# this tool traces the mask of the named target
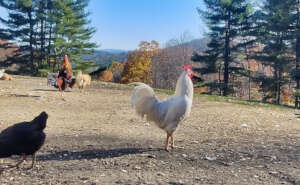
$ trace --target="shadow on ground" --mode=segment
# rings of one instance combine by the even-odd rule
[[[62,161],[76,160],[87,159],[101,159],[118,157],[126,155],[135,154],[140,154],[146,152],[158,150],[159,149],[154,149],[148,148],[150,149],[136,148],[117,148],[115,149],[107,149],[109,150],[103,149],[95,149],[79,151],[72,152],[68,151],[63,151],[57,152],[50,154],[43,154],[38,156],[37,159],[41,161],[55,160]]]
[[[8,94],[8,96],[17,97],[22,97],[35,98],[40,98],[41,96],[34,95],[24,94]]]
[[[33,91],[47,92],[59,92],[59,90],[54,88],[55,89],[34,89]],[[68,92],[66,93],[71,92],[73,91],[69,89],[68,89],[62,92]]]

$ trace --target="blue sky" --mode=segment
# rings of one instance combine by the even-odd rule
[[[95,42],[100,46],[100,49],[134,49],[138,47],[139,42],[143,40],[147,41],[156,40],[160,43],[163,44],[170,39],[181,36],[179,35],[187,31],[193,38],[200,38],[204,30],[203,25],[196,10],[197,7],[203,7],[201,0],[90,0],[88,10],[92,13],[90,17],[92,26],[96,27],[97,31],[91,40]],[[0,16],[5,15],[5,10],[0,9]]]
[[[101,44],[101,48],[109,48],[132,49],[138,47],[139,42],[143,40],[147,41],[156,40],[163,44],[168,40],[179,36],[184,32],[189,32],[189,34],[195,38],[200,38],[203,31],[203,26],[196,10],[197,7],[202,7],[202,0],[91,0],[90,3],[89,10],[93,14],[91,15],[92,25],[97,28],[97,32],[94,37],[94,40]]]

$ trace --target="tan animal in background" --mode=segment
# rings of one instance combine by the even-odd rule
[[[79,89],[83,89],[84,88],[88,85],[90,85],[91,81],[91,76],[87,74],[82,74],[82,71],[79,71],[76,77],[76,83],[79,88]]]
[[[7,73],[3,73],[2,78],[1,76],[0,80],[12,80],[13,78],[9,75]]]

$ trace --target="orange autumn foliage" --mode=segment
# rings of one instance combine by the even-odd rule
[[[199,87],[201,88],[196,88],[194,89],[194,93],[197,94],[208,93],[209,92],[208,87]]]
[[[128,55],[128,62],[125,64],[123,73],[122,74],[121,83],[142,82],[152,85],[152,75],[151,71],[152,71],[151,59],[159,50],[159,43],[156,41],[151,41],[151,43],[143,41],[139,44],[139,49],[136,50]]]
[[[113,80],[113,75],[111,71],[107,70],[104,70],[106,71],[101,72],[98,79],[101,81],[108,82],[113,82],[114,78]]]
[[[282,93],[282,104],[286,105],[290,105],[291,103],[292,97],[292,93],[289,89],[285,88],[283,88]]]

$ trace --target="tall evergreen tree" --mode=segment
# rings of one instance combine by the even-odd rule
[[[296,63],[297,69],[300,69],[300,0],[297,0],[296,4],[295,2],[295,8],[296,12],[294,16],[295,24],[294,31],[296,39],[295,49],[296,55]],[[297,80],[297,89],[300,89],[300,78],[298,79]]]
[[[252,5],[248,4],[244,13],[243,21],[241,23],[240,32],[240,36],[241,38],[238,47],[241,52],[243,56],[242,58],[246,60],[247,64],[247,68],[244,69],[244,71],[243,75],[248,77],[248,100],[251,100],[251,79],[252,81],[251,66],[250,59],[252,51],[255,46],[255,40],[256,28],[257,24],[255,24],[255,17]]]
[[[240,30],[241,24],[245,17],[245,13],[249,5],[248,1],[242,0],[203,0],[206,6],[206,10],[202,10],[198,9],[199,13],[206,23],[208,27],[210,32],[208,34],[212,41],[208,45],[210,49],[205,53],[205,56],[198,56],[198,58],[194,58],[194,61],[197,61],[206,63],[212,71],[216,70],[217,62],[222,63],[223,73],[223,80],[222,93],[225,97],[230,93],[229,83],[230,73],[239,68],[233,68],[231,64],[232,64],[236,58],[235,53],[239,49],[238,40],[241,35]]]
[[[292,34],[291,39],[292,41],[295,58],[295,68],[292,72],[292,77],[296,82],[296,88],[299,92],[300,86],[300,0],[291,0],[287,0],[287,3],[292,7],[292,11],[290,13],[291,32]]]
[[[0,5],[8,10],[8,19],[0,19],[1,23],[7,27],[5,37],[1,39],[12,40],[19,43],[19,50],[22,54],[21,56],[23,61],[27,62],[32,70],[36,69],[35,68],[34,63],[34,49],[36,42],[35,37],[34,37],[36,33],[35,28],[37,21],[34,13],[35,9],[35,0],[1,0]]]
[[[47,12],[46,7],[47,9],[48,0],[38,0],[36,4],[37,4],[37,17],[38,23],[37,21],[38,26],[37,39],[38,53],[37,51],[38,63],[38,67],[40,68],[42,60],[43,61],[44,61],[46,52],[45,54],[46,35],[46,24]]]
[[[88,0],[66,0],[62,1],[58,0],[55,0],[55,4],[57,13],[55,25],[54,30],[54,47],[57,52],[62,55],[67,54],[71,59],[71,60],[80,65],[82,65],[82,61],[80,61],[80,56],[83,54],[87,54],[91,53],[96,46],[96,44],[89,41],[89,40],[95,32],[95,28],[89,26],[90,20],[88,20],[89,13],[85,10],[88,5]]]
[[[275,95],[274,96],[276,104],[280,104],[281,93],[282,87],[287,81],[287,76],[283,75],[288,71],[290,62],[292,61],[290,56],[291,54],[291,50],[289,42],[290,38],[289,33],[290,23],[289,19],[289,15],[291,11],[291,7],[286,1],[276,0],[266,0],[263,7],[260,11],[260,19],[258,19],[259,25],[259,30],[257,36],[258,42],[262,43],[263,47],[262,51],[257,52],[256,59],[261,61],[265,65],[269,65],[274,69],[273,82],[274,87],[273,87]]]
[[[90,66],[94,64],[89,62],[85,63],[79,60],[81,55],[91,53],[96,46],[96,44],[89,41],[95,31],[95,28],[89,26],[90,22],[88,19],[89,14],[86,10],[89,0],[23,0],[0,0],[0,5],[8,10],[8,18],[6,19],[0,18],[0,21],[7,27],[0,30],[1,39],[9,40],[18,44],[20,48],[19,51],[21,54],[19,58],[26,66],[30,66],[30,71],[34,72],[43,67],[42,63],[46,61],[48,62],[48,66],[50,66],[50,57],[56,59],[66,54],[76,63],[79,68]],[[54,62],[53,68],[56,68],[56,62]]]
[[[207,46],[208,46],[208,48],[205,53],[206,54],[199,54],[195,53],[192,57],[193,62],[200,62],[204,64],[205,65],[198,69],[193,69],[203,75],[213,73],[218,73],[218,82],[209,82],[205,84],[205,85],[210,87],[211,91],[218,91],[221,96],[223,91],[221,79],[221,74],[224,70],[224,62],[223,57],[220,53],[224,52],[223,51],[222,43],[218,39],[219,37],[217,33],[213,33],[215,34],[210,34],[211,39]]]

